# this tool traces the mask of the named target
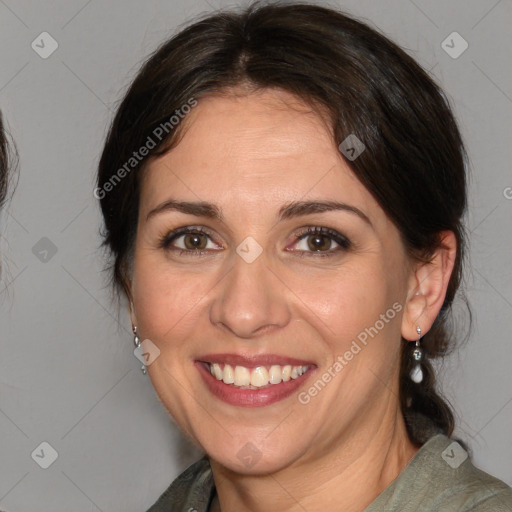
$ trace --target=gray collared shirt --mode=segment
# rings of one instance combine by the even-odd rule
[[[461,445],[441,433],[431,437],[419,450],[393,482],[366,508],[365,512],[512,512],[512,489],[502,481],[476,468]],[[207,512],[216,492],[211,467],[206,456],[190,466],[172,482],[170,486],[147,512]]]

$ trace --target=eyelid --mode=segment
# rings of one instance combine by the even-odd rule
[[[216,241],[212,230],[204,226],[198,226],[191,225],[187,226],[183,226],[170,231],[161,237],[159,239],[158,246],[163,249],[189,252],[198,254],[211,251],[211,249],[206,250],[199,250],[195,251],[191,250],[184,250],[180,248],[172,248],[171,243],[181,236],[193,233],[200,233],[205,235],[211,239],[216,245],[221,245]]]
[[[301,250],[295,251],[287,251],[316,256],[330,256],[341,251],[346,251],[352,247],[352,243],[347,237],[336,230],[322,226],[304,226],[294,233],[294,244],[309,236],[318,235],[326,236],[336,243],[339,247],[334,249],[330,249],[325,251],[305,251]],[[180,254],[186,253],[192,255],[204,255],[218,250],[206,249],[195,250],[191,249],[184,249],[177,247],[172,247],[171,243],[178,238],[187,234],[199,233],[205,235],[214,243],[222,248],[224,248],[215,238],[214,231],[204,226],[191,225],[180,227],[170,231],[159,239],[159,247],[165,250],[174,251],[180,251]]]
[[[305,251],[314,254],[325,254],[323,255],[331,254],[340,250],[347,250],[352,247],[352,243],[349,238],[336,230],[327,227],[315,226],[308,226],[301,228],[300,232],[294,235],[297,242],[309,236],[318,235],[322,235],[327,237],[336,242],[341,248],[337,249],[325,251]]]

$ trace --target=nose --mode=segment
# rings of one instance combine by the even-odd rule
[[[236,255],[234,264],[231,270],[219,284],[218,293],[210,308],[210,320],[213,325],[227,330],[238,337],[246,339],[286,326],[290,320],[290,310],[286,295],[286,288],[270,268],[263,253],[253,263],[248,263],[242,258]]]

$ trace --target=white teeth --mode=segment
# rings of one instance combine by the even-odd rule
[[[250,384],[251,377],[250,372],[247,368],[241,366],[237,366],[235,367],[234,376],[234,382],[235,386],[246,386]],[[214,366],[216,366],[215,363]]]
[[[255,367],[251,373],[251,377],[250,382],[252,386],[257,387],[263,387],[269,383],[269,374],[265,367]]]
[[[276,365],[272,365],[270,368],[269,373],[269,382],[272,384],[279,384],[282,380],[282,370],[280,366]]]
[[[235,368],[228,364],[224,364],[223,369],[219,363],[208,363],[210,372],[217,380],[221,380],[226,384],[231,384],[238,387],[253,389],[264,387],[270,385],[274,385],[291,380],[296,379],[304,374],[309,368],[309,366],[273,365],[269,367],[259,366],[252,369],[252,370],[242,366],[235,366]]]
[[[223,382],[227,384],[233,384],[235,380],[234,377],[234,373],[233,368],[229,365],[225,365],[223,372]]]
[[[217,380],[222,380],[223,378],[223,372],[218,364],[213,366],[214,371],[214,375]]]

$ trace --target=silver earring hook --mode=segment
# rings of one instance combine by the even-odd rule
[[[421,329],[418,325],[416,329],[418,335],[412,355],[412,360],[416,363],[410,373],[410,377],[414,382],[418,384],[422,382],[423,378],[423,372],[421,368],[421,363],[424,357],[423,349],[420,346],[421,333]]]
[[[132,329],[134,336],[134,344],[136,348],[138,348],[142,345],[141,344],[140,340],[137,334],[137,327],[133,325],[132,324]],[[145,376],[147,373],[146,366],[142,364],[141,369],[142,372]]]

